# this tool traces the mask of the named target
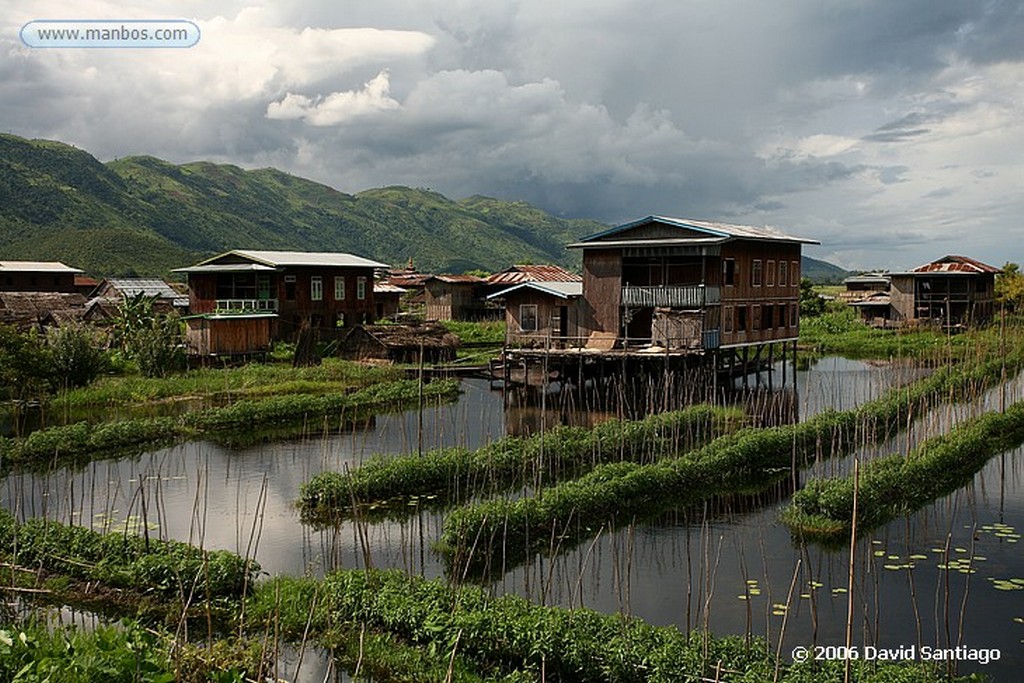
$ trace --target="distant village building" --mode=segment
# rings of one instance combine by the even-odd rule
[[[1003,271],[998,268],[965,256],[948,255],[909,271],[890,274],[891,284],[890,292],[893,318],[901,322],[914,324],[931,323],[947,328],[965,327],[983,324],[993,317],[995,302],[995,276]]]
[[[860,275],[850,276],[843,280],[844,289],[839,296],[840,300],[849,303],[860,300],[878,292],[888,292],[890,287],[890,279],[887,273],[866,273]]]
[[[581,282],[582,278],[578,275],[556,265],[546,264],[518,264],[493,274],[486,278],[487,284],[493,287],[505,287],[526,282]]]
[[[13,292],[47,292],[76,293],[75,276],[83,274],[82,270],[68,266],[60,262],[20,261],[0,261],[0,291]]]
[[[560,349],[582,346],[586,340],[580,333],[583,286],[582,279],[571,281],[528,281],[508,287],[488,296],[488,300],[503,301],[505,305],[506,341],[507,345]]]
[[[788,235],[773,229],[667,217],[650,216],[598,233],[569,246],[583,251],[583,296],[580,327],[604,347],[610,338],[618,348],[658,345],[666,349],[693,352],[797,340],[799,333],[799,292],[801,245],[818,243],[814,240]]]
[[[191,314],[188,319],[187,341],[192,352],[203,355],[253,353],[267,350],[275,340],[296,340],[301,330],[334,337],[345,327],[372,321],[375,314],[374,269],[386,269],[387,265],[347,253],[240,250],[233,250],[177,271],[188,275]]]
[[[102,303],[116,306],[125,301],[139,297],[144,297],[153,301],[155,311],[159,313],[169,313],[173,311],[183,314],[187,312],[189,307],[189,296],[176,290],[167,282],[158,278],[108,278],[100,282],[91,294],[90,306]]]
[[[406,289],[384,282],[376,282],[373,286],[376,310],[375,315],[376,320],[394,320],[398,318],[401,298],[407,293]]]
[[[58,326],[81,321],[84,313],[86,300],[84,296],[78,293],[58,292],[12,292],[0,291],[0,324],[12,325],[20,328],[41,330],[47,327]]]
[[[430,321],[466,321],[490,319],[500,316],[500,309],[486,305],[482,297],[486,281],[482,278],[471,275],[434,275],[425,281],[425,320]]]

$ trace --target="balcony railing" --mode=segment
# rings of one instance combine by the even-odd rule
[[[710,305],[719,305],[721,298],[719,286],[703,285],[636,286],[627,285],[622,287],[622,305],[632,308],[657,307],[697,309]]]
[[[217,299],[215,303],[215,313],[224,315],[252,313],[256,312],[269,313],[275,313],[278,309],[278,299]]]

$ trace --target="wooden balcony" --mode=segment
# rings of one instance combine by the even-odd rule
[[[278,310],[278,299],[217,299],[215,303],[215,314],[223,315],[261,313],[276,313]]]
[[[720,304],[721,298],[720,287],[711,285],[669,285],[641,286],[627,285],[622,288],[622,305],[631,308],[642,308],[653,307],[687,309],[701,309],[707,306]]]

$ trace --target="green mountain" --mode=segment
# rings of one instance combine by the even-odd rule
[[[807,277],[815,284],[839,284],[852,273],[828,262],[811,258],[806,256],[802,256],[801,271],[803,277]]]
[[[353,195],[273,169],[245,170],[235,166],[199,162],[177,165],[150,156],[130,157],[103,164],[84,151],[62,143],[0,134],[0,259],[60,260],[96,275],[161,275],[209,255],[234,248],[348,251],[400,266],[412,258],[419,270],[433,272],[496,271],[514,263],[554,263],[578,268],[579,254],[565,250],[566,244],[608,227],[595,221],[560,219],[530,205],[476,196],[456,202],[430,190],[392,187],[369,190]],[[813,278],[817,262],[805,258],[804,272]]]

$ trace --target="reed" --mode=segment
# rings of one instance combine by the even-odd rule
[[[734,429],[742,422],[742,412],[736,409],[698,405],[683,410],[654,415],[639,421],[608,421],[589,430],[582,427],[558,426],[527,438],[507,437],[477,449],[445,448],[420,455],[380,457],[346,473],[324,472],[303,485],[300,495],[300,506],[307,521],[340,518],[352,513],[352,502],[369,510],[406,513],[410,500],[432,500],[447,503],[486,493],[492,495],[527,485],[546,485],[582,474],[600,464],[615,461],[653,462],[706,442],[714,436]]]
[[[936,402],[951,402],[965,395],[977,395],[982,388],[998,383],[1007,370],[1018,372],[1024,364],[1024,355],[1019,351],[1004,358],[989,359],[972,365],[941,368],[929,376],[848,411],[826,411],[800,424],[758,429],[747,429],[718,438],[703,447],[674,458],[647,464],[623,462],[600,465],[580,478],[536,491],[535,495],[516,499],[494,498],[457,507],[447,516],[438,546],[454,571],[489,572],[496,568],[517,564],[533,553],[548,547],[554,537],[564,546],[611,521],[652,517],[665,511],[722,494],[758,490],[789,474],[793,467],[844,454],[863,444],[881,442],[895,434],[913,415],[919,415]]]
[[[431,382],[421,390],[416,380],[397,380],[391,382],[376,384],[351,392],[319,396],[295,395],[239,401],[229,406],[192,412],[179,417],[138,418],[92,425],[84,422],[38,430],[22,438],[0,438],[0,462],[5,467],[33,463],[48,464],[54,460],[102,455],[108,457],[140,452],[148,448],[200,438],[231,440],[237,433],[249,436],[262,430],[305,424],[309,420],[335,419],[337,427],[365,412],[414,405],[423,397],[431,399],[451,399],[459,395],[457,382],[450,380]]]
[[[929,439],[906,455],[897,454],[873,460],[861,467],[856,524],[858,534],[867,532],[903,514],[917,509],[944,495],[955,491],[970,481],[991,457],[1024,444],[1024,403],[1015,403],[1004,412],[990,412],[957,426],[948,433]],[[849,477],[812,480],[794,495],[791,504],[782,514],[783,521],[802,538],[827,544],[842,542],[849,538],[854,523],[853,480]]]

